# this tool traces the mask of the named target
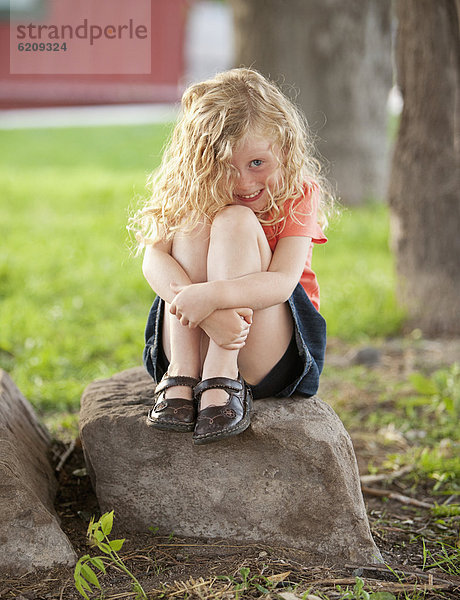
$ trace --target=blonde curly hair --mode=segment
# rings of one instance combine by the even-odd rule
[[[305,193],[305,186],[310,186],[313,193],[318,193],[320,223],[326,226],[328,210],[332,205],[333,199],[328,183],[322,176],[320,163],[315,157],[314,145],[303,116],[294,104],[271,82],[255,70],[246,68],[236,68],[219,74],[209,80],[190,86],[182,96],[182,112],[163,154],[161,165],[149,178],[151,197],[131,219],[128,228],[134,231],[140,248],[161,239],[170,239],[177,231],[190,232],[204,219],[212,220],[221,209],[234,202],[233,190],[236,179],[234,169],[231,164],[232,152],[238,142],[250,132],[265,136],[282,151],[281,184],[269,193],[268,206],[257,216],[263,225],[281,225],[285,219],[284,203],[290,199],[300,197]],[[290,203],[290,211],[295,211],[295,203]]]

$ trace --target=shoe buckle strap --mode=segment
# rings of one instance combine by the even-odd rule
[[[194,389],[195,395],[198,395],[209,389],[217,389],[221,388],[226,390],[230,390],[236,392],[241,392],[243,388],[243,384],[239,381],[224,377],[214,377],[201,381]]]
[[[192,377],[182,376],[174,376],[172,377],[167,377],[162,379],[155,389],[155,394],[159,394],[165,390],[169,388],[177,386],[179,387],[184,386],[188,386],[194,388],[197,384],[199,380]]]

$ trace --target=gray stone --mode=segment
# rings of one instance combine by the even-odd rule
[[[194,447],[190,434],[159,431],[146,425],[146,412],[152,401],[153,382],[143,368],[135,368],[91,384],[82,397],[80,428],[87,465],[102,511],[115,510],[116,523],[121,531],[146,531],[151,526],[159,527],[160,533],[248,542],[301,549],[308,553],[310,562],[335,564],[342,563],[371,563],[381,559],[371,536],[360,487],[357,465],[351,441],[341,422],[332,409],[318,398],[266,399],[255,402],[251,427],[241,435],[212,444]]]
[[[382,354],[380,350],[377,348],[369,346],[370,347],[365,347],[358,350],[354,354],[351,359],[351,363],[355,365],[374,366],[378,365],[381,361]]]
[[[54,565],[73,565],[76,560],[76,555],[68,539],[60,528],[58,518],[53,507],[57,484],[52,467],[48,459],[48,454],[50,441],[48,433],[38,421],[30,404],[22,395],[8,375],[0,369],[0,571],[20,574],[39,568],[48,568]]]

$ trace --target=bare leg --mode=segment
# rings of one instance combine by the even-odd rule
[[[202,364],[201,355],[202,330],[198,328],[192,329],[182,325],[177,318],[169,313],[169,304],[166,304],[165,309],[163,329],[163,346],[166,356],[170,361],[168,376],[188,376],[196,378],[200,377]],[[207,274],[207,259],[210,231],[208,226],[203,225],[200,229],[188,235],[176,234],[173,241],[172,255],[187,273],[193,283],[206,282]],[[171,397],[192,399],[192,390],[188,387],[171,387],[166,392],[166,397]]]
[[[202,379],[221,376],[237,379],[238,369],[248,383],[257,384],[278,361],[285,351],[292,335],[292,320],[288,307],[282,304],[255,313],[246,346],[241,350],[227,350],[220,347],[211,340],[203,365]],[[272,255],[264,233],[254,213],[248,208],[236,205],[227,207],[215,219],[212,224],[208,255],[208,281],[219,279],[233,279],[247,274],[268,270]],[[212,389],[203,393],[201,399],[201,408],[213,405],[223,405],[228,397],[225,391]]]

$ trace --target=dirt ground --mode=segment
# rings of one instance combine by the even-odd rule
[[[433,484],[407,479],[407,470],[392,476],[363,482],[364,497],[373,536],[384,558],[383,565],[343,565],[339,568],[309,565],[301,551],[252,544],[248,545],[173,537],[160,537],[154,532],[127,538],[120,554],[151,598],[229,599],[256,598],[294,600],[314,594],[317,598],[342,599],[346,589],[353,589],[357,576],[364,580],[366,591],[385,592],[409,600],[458,600],[460,596],[460,576],[439,567],[421,570],[427,559],[427,548],[435,549],[440,540],[455,547],[459,543],[458,532],[460,516],[450,519],[449,524],[436,518],[429,507],[440,500],[434,495]],[[460,361],[460,341],[432,341],[400,339],[384,342],[378,347],[352,347],[333,340],[329,345],[328,356],[329,374],[326,370],[319,395],[327,402],[330,397],[336,411],[352,401],[363,411],[372,410],[374,390],[372,384],[362,390],[342,374],[354,364],[394,385],[414,370],[432,371],[441,366]],[[85,469],[82,451],[78,442],[58,474],[60,488],[56,501],[56,509],[63,528],[79,556],[95,552],[86,544],[86,532],[90,516],[98,513],[98,505]],[[43,572],[30,573],[20,577],[0,577],[0,598],[26,600],[73,600],[81,597],[75,589],[72,568],[58,568]],[[370,462],[378,470],[392,446],[398,448],[399,438],[380,440],[375,436],[363,435],[358,428],[350,428],[361,474],[367,474]],[[127,575],[110,566],[100,579],[106,600],[135,598]],[[65,452],[66,444],[57,441],[55,448],[56,465]],[[458,504],[458,496],[448,500]],[[376,600],[390,600],[383,595]]]

